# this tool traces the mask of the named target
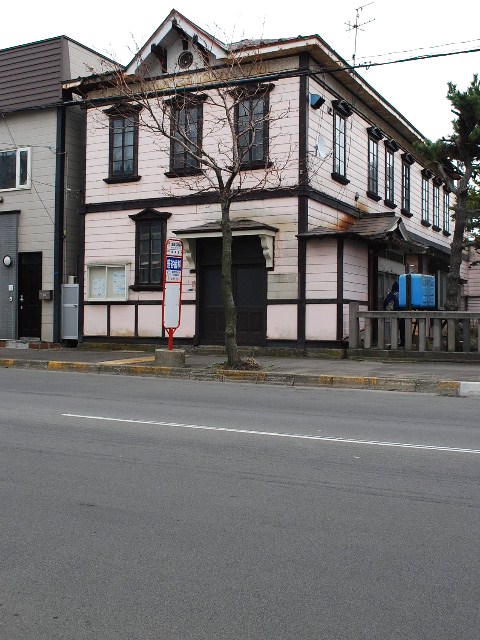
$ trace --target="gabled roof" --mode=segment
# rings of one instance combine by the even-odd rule
[[[269,231],[274,232],[278,231],[278,228],[256,221],[249,219],[233,219],[231,222],[231,226],[232,232],[236,232],[241,231],[245,232],[252,231]],[[222,231],[221,221],[213,221],[202,225],[174,231],[175,234],[185,236],[191,234],[200,234],[221,233]]]
[[[135,73],[136,69],[142,64],[151,52],[152,45],[165,47],[174,39],[178,37],[179,32],[183,32],[190,38],[197,38],[200,46],[209,51],[217,58],[225,57],[227,50],[226,46],[216,38],[192,22],[175,9],[172,9],[167,17],[161,24],[128,64],[125,68],[125,72],[127,75]]]
[[[394,235],[404,240],[409,241],[410,237],[401,217],[390,212],[387,213],[369,214],[359,219],[347,229],[340,231],[319,226],[311,229],[304,233],[298,235],[298,237],[307,238],[313,238],[346,236],[353,237],[355,236],[371,240],[383,240]]]

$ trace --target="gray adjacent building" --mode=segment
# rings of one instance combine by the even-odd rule
[[[77,211],[81,202],[84,177],[84,111],[73,104],[68,94],[62,93],[62,82],[103,70],[111,63],[107,58],[65,36],[54,38],[0,50],[0,340],[34,338],[49,342],[61,340],[62,306],[62,284],[76,282],[81,250],[81,219]]]

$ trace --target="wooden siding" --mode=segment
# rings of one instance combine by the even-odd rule
[[[319,110],[310,110],[309,142],[310,176],[312,185],[319,190],[356,208],[362,214],[393,211],[384,204],[385,192],[385,147],[384,140],[379,141],[378,174],[379,181],[378,194],[381,198],[377,203],[366,195],[368,176],[368,137],[367,128],[373,123],[384,131],[388,137],[392,137],[401,147],[394,155],[395,213],[401,216],[402,161],[401,154],[406,151],[415,155],[414,150],[408,142],[400,137],[398,133],[353,97],[346,94],[342,96],[357,110],[346,120],[347,126],[346,145],[347,151],[346,174],[349,184],[343,185],[332,179],[333,163],[333,114],[328,112],[331,108],[331,101],[337,98],[337,94],[327,91],[312,79],[310,90],[325,96],[326,101]],[[402,216],[406,228],[413,233],[446,248],[450,246],[450,240],[440,231],[436,231],[421,224],[421,192],[422,180],[421,171],[423,166],[416,162],[411,167],[410,212],[414,215],[410,218]],[[328,155],[323,159],[315,157],[315,148],[318,133],[322,136]],[[433,215],[433,183],[430,179],[430,223]],[[442,199],[443,189],[440,188],[440,222],[442,225]],[[311,222],[315,227],[317,217],[312,206]]]
[[[57,37],[42,41],[6,49],[0,51],[0,109],[16,109],[51,104],[61,99],[62,59],[62,37]]]
[[[343,297],[347,299],[362,301],[366,302],[368,298],[368,248],[364,243],[346,240],[344,246],[343,275]]]
[[[307,304],[309,299],[336,299],[337,295],[337,243],[336,239],[327,239],[323,240],[313,240],[308,242],[307,247],[307,265],[306,282]]]
[[[140,116],[138,172],[142,178],[136,183],[105,184],[104,179],[108,177],[109,147],[109,117],[99,108],[88,110],[87,141],[86,203],[115,201],[150,197],[154,194],[178,196],[196,193],[208,186],[206,180],[197,177],[169,178],[164,175],[170,165],[170,142],[166,138],[150,133],[142,124],[142,117],[147,125],[151,122],[144,112]],[[270,126],[270,154],[275,170],[269,173],[266,188],[295,186],[298,176],[298,78],[279,81],[270,95],[272,119]],[[204,105],[203,143],[205,151],[217,157],[225,166],[229,166],[231,144],[226,127],[221,131],[213,132],[218,125],[216,118],[225,118],[220,108],[216,109],[207,102]],[[242,173],[241,179],[243,188],[255,188],[265,175],[263,170]]]

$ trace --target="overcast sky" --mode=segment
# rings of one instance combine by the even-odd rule
[[[18,5],[14,2],[2,3],[1,15],[3,28],[0,37],[0,49],[60,35],[66,35],[125,64],[133,57],[136,43],[140,48],[174,7],[196,24],[225,41],[262,37],[271,38],[318,34],[344,58],[350,61],[354,52],[354,30],[349,31],[347,23],[355,23],[356,9],[361,6],[363,0],[340,0],[336,2],[297,0],[289,4],[275,0],[245,0],[235,3],[224,0],[177,0],[167,3],[161,1],[113,2],[86,0],[76,3],[68,3],[55,0],[24,0]],[[367,23],[358,31],[356,59],[358,63],[394,60],[412,56],[480,48],[480,1],[464,0],[458,3],[435,0],[404,0],[394,3],[389,0],[377,0],[370,4],[365,0],[358,23]],[[480,52],[382,66],[360,71],[366,80],[427,137],[434,139],[450,133],[452,116],[446,96],[448,80],[454,82],[462,89],[466,88],[475,73],[480,70]]]

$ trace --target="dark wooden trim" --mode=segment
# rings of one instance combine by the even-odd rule
[[[110,337],[111,331],[111,303],[106,303],[106,309],[107,315],[106,322],[107,320],[106,332],[108,337]]]
[[[384,202],[385,206],[391,209],[393,209],[397,208],[397,204],[395,202],[385,199]]]
[[[378,202],[383,198],[377,194],[371,191],[367,190],[366,193],[367,197],[377,202]]]
[[[337,299],[336,322],[336,340],[343,340],[343,312],[344,272],[344,238],[337,238]]]
[[[284,305],[296,305],[298,304],[298,300],[297,298],[295,299],[277,299],[271,300],[267,299],[267,306]]]
[[[371,126],[367,128],[367,132],[369,137],[378,142],[378,141],[382,140],[385,136],[385,135],[378,126]]]
[[[437,225],[432,225],[432,230],[435,231],[441,231],[441,227]]]
[[[177,206],[183,206],[207,204],[215,204],[219,202],[218,194],[214,193],[202,193],[193,195],[164,197],[93,203],[86,204],[80,212],[84,214],[113,211],[131,210],[149,208],[171,208]],[[301,195],[350,215],[357,218],[360,216],[359,211],[352,205],[326,193],[306,186],[297,187],[285,188],[247,192],[236,197],[234,201],[259,201],[273,199],[296,198]]]
[[[401,214],[408,218],[414,217],[413,216],[414,214],[409,211],[405,209],[401,208],[400,210]]]
[[[421,171],[421,175],[427,180],[431,179],[433,176],[433,172],[426,168],[423,168]]]
[[[137,175],[133,175],[129,176],[125,175],[126,176],[119,176],[104,178],[103,181],[108,184],[126,183],[131,182],[135,182],[140,180],[142,176]]]
[[[336,172],[332,172],[331,175],[332,179],[337,182],[343,185],[346,185],[350,183],[350,180],[348,179],[343,175]]]
[[[309,182],[308,167],[308,137],[309,115],[309,78],[306,74],[299,78],[299,157],[299,164],[298,183],[300,187],[300,192],[298,198],[298,217],[297,228],[299,234],[306,232],[308,228],[308,202],[307,187]],[[306,276],[307,254],[307,243],[299,238],[297,247],[298,275],[297,336],[297,343],[300,348],[304,348],[306,341]],[[306,70],[310,68],[310,57],[306,52],[299,55],[299,69]]]
[[[181,169],[177,168],[178,169],[170,170],[164,173],[164,175],[169,178],[189,177],[202,175],[204,172],[204,170],[200,168],[185,169]]]
[[[163,286],[160,284],[149,285],[143,284],[135,284],[129,286],[129,289],[136,292],[141,291],[163,291]]]
[[[412,154],[411,154],[407,152],[401,155],[402,161],[403,162],[408,165],[410,166],[414,164],[415,163],[415,159]]]
[[[64,252],[64,226],[65,204],[65,176],[66,108],[62,106],[57,108],[56,129],[56,158],[55,181],[55,214],[54,237],[53,300],[53,342],[59,343],[61,338],[61,318],[62,310],[61,289],[63,272]]]
[[[138,337],[138,305],[135,305],[134,310],[134,333],[135,337]]]
[[[83,303],[88,306],[108,306],[106,305],[115,306],[119,306],[123,305],[132,306],[162,306],[162,298],[155,300],[136,300],[102,301],[89,301],[87,300]],[[192,305],[196,304],[196,300],[182,300],[182,305]]]
[[[449,237],[451,234],[451,232],[447,231],[444,230],[443,233],[444,236]]]
[[[0,215],[16,214],[20,214],[21,212],[21,210],[10,210],[4,211],[0,210]]]
[[[234,123],[237,140],[238,153],[240,160],[240,169],[244,170],[265,169],[272,165],[269,159],[269,151],[270,123],[268,115],[270,111],[270,93],[275,85],[257,85],[253,84],[240,87],[232,92],[235,101],[234,108]],[[262,137],[263,145],[263,156],[261,160],[249,160],[248,156],[252,150],[250,141],[251,137],[254,133],[251,128],[246,130],[249,134],[249,147],[247,151],[247,159],[243,160],[245,153],[241,151],[238,142],[240,140],[239,123],[239,106],[242,101],[263,98],[263,133]]]
[[[346,100],[342,99],[336,99],[332,101],[332,106],[335,111],[344,118],[350,117],[354,112],[352,107]]]
[[[386,139],[384,143],[386,148],[392,152],[393,153],[397,152],[400,148],[399,144],[393,139]]]
[[[421,220],[421,222],[422,226],[429,227],[433,226],[431,224],[431,223],[426,220]]]

